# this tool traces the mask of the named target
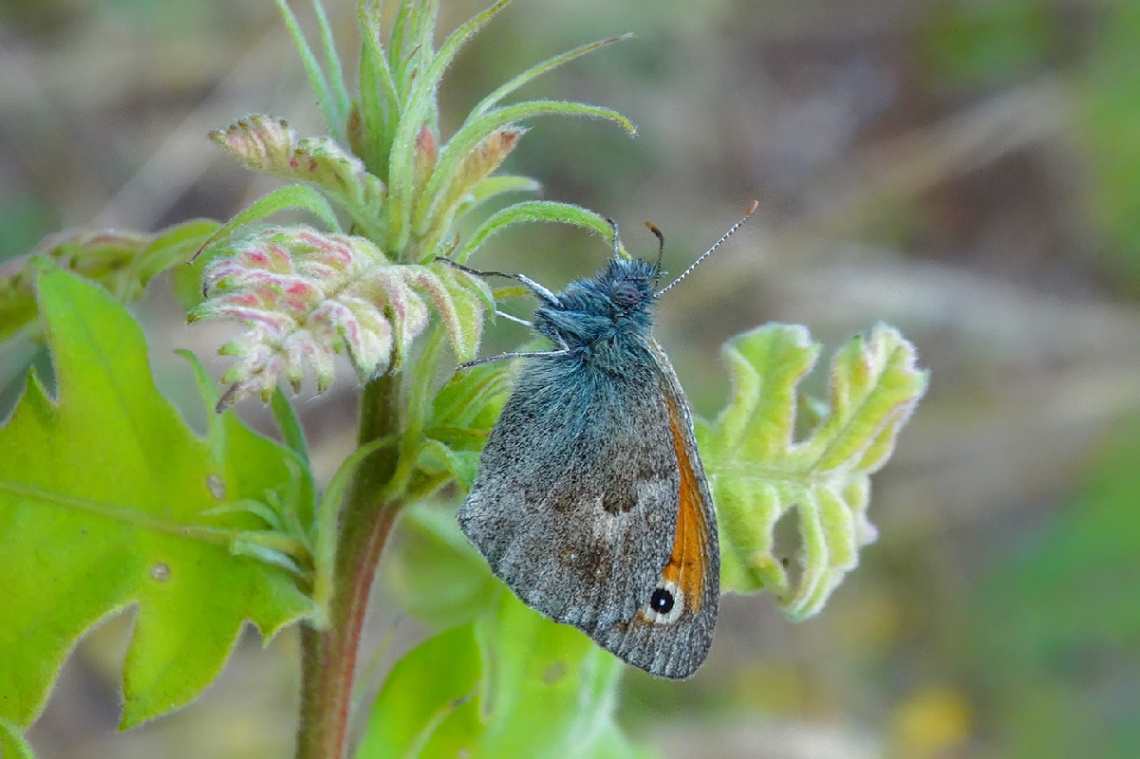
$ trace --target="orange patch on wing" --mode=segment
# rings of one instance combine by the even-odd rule
[[[686,609],[694,613],[700,609],[705,580],[705,555],[707,551],[708,531],[703,500],[697,478],[686,446],[681,413],[668,399],[670,425],[680,477],[679,498],[679,508],[674,544],[668,563],[662,572],[662,580],[674,582],[684,595]]]

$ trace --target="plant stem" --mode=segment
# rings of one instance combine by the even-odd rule
[[[396,469],[399,451],[397,445],[381,447],[357,469],[341,515],[328,627],[322,631],[305,624],[301,633],[302,663],[301,703],[295,759],[341,759],[345,748],[355,668],[371,585],[387,536],[399,510],[400,502],[386,499],[385,489]],[[365,385],[360,409],[358,444],[363,444],[397,434],[400,427],[400,385],[398,375],[383,375]]]

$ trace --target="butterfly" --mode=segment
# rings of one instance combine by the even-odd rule
[[[472,364],[517,357],[523,361],[510,395],[485,445],[475,481],[457,516],[461,529],[497,575],[523,602],[554,621],[575,626],[617,657],[654,675],[669,678],[689,678],[703,663],[711,646],[718,608],[720,559],[715,511],[696,442],[689,403],[668,357],[652,335],[653,312],[659,298],[739,228],[757,207],[755,201],[745,216],[670,285],[658,291],[663,236],[650,224],[660,243],[657,262],[621,257],[616,223],[614,228],[614,257],[594,276],[574,281],[557,294],[522,275],[479,271],[452,264],[473,274],[505,276],[523,283],[540,302],[533,314],[533,329],[553,342],[551,350],[497,355]]]

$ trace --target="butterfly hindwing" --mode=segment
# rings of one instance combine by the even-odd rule
[[[672,368],[660,347],[653,343],[660,376],[660,388],[667,408],[676,466],[679,474],[679,506],[672,548],[648,603],[628,622],[618,626],[600,643],[634,665],[660,676],[678,678],[689,677],[702,664],[711,646],[719,603],[719,546],[715,512],[696,442],[688,404]]]

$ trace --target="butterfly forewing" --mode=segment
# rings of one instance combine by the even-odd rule
[[[634,617],[647,601],[672,550],[679,503],[680,478],[676,466],[665,396],[647,391],[653,374],[648,371],[598,384],[579,363],[554,359],[530,361],[521,367],[516,386],[486,444],[475,483],[458,516],[462,529],[487,559],[493,571],[526,603],[554,620],[575,625],[595,637]]]

